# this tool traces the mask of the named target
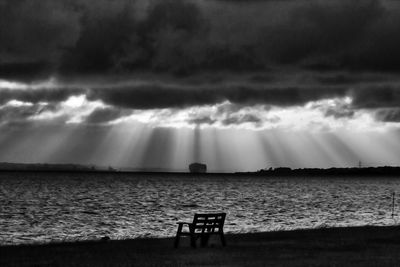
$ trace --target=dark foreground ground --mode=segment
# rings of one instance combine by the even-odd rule
[[[209,247],[193,249],[189,247],[186,239],[177,250],[173,248],[173,239],[145,239],[110,241],[106,242],[96,241],[24,246],[14,246],[0,247],[0,266],[400,266],[400,227],[356,227],[352,228],[337,228],[249,234],[227,235],[228,247],[221,247],[217,239],[212,239]]]

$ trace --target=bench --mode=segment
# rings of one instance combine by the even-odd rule
[[[200,238],[202,247],[206,246],[211,235],[219,235],[223,246],[226,246],[226,242],[224,234],[223,229],[226,213],[211,213],[207,214],[195,214],[192,223],[184,222],[177,222],[178,226],[177,232],[175,240],[174,247],[177,248],[179,244],[180,238],[182,236],[190,236],[190,243],[193,248],[195,248],[197,239]],[[183,225],[188,225],[189,232],[183,232]]]

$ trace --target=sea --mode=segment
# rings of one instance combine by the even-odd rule
[[[106,236],[112,239],[121,239],[151,237],[170,237],[175,235],[178,221],[192,221],[194,213],[209,212],[226,212],[227,216],[224,229],[226,233],[245,233],[286,230],[348,226],[375,225],[398,225],[400,216],[400,177],[375,177],[371,178],[351,177],[272,177],[221,175],[203,175],[95,173],[17,173],[0,173],[0,245],[25,244],[86,240],[96,240]]]

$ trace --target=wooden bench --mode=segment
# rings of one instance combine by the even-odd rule
[[[206,246],[211,235],[219,235],[223,246],[226,246],[226,241],[224,235],[223,229],[226,213],[212,213],[208,214],[195,214],[192,223],[182,222],[178,222],[178,227],[174,245],[175,249],[178,247],[181,236],[189,236],[191,246],[195,248],[197,239],[200,238],[202,247]],[[188,225],[189,232],[183,232],[183,225]]]

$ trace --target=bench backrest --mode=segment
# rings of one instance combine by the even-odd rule
[[[212,213],[208,214],[194,214],[193,225],[195,232],[199,232],[201,231],[202,233],[207,232],[223,232],[223,228],[226,215],[226,213]]]

